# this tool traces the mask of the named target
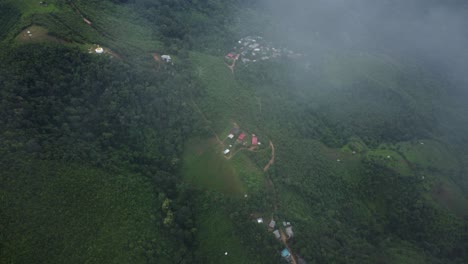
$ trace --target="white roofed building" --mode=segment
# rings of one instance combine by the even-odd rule
[[[172,59],[170,55],[162,55],[161,58],[163,61],[168,62],[168,63],[172,61]]]

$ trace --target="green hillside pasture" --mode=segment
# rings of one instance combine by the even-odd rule
[[[0,221],[2,228],[0,263],[7,263],[88,263],[146,263],[153,260],[152,253],[147,256],[147,250],[152,250],[158,242],[163,240],[158,232],[153,206],[155,200],[151,184],[145,179],[137,175],[110,174],[100,170],[78,165],[72,165],[59,162],[31,160],[13,164],[3,160],[2,165],[0,197],[2,202],[2,209],[0,213]],[[159,257],[160,263],[171,263],[166,259]]]
[[[252,261],[247,254],[247,249],[244,248],[238,235],[236,235],[235,229],[230,218],[217,208],[211,208],[211,210],[207,210],[203,213],[198,215],[198,224],[197,241],[200,241],[199,246],[196,252],[197,259],[202,260],[202,263],[222,263],[231,264],[252,263]],[[228,251],[228,255],[224,254]]]
[[[253,131],[257,130],[255,123],[255,109],[257,109],[258,100],[254,97],[255,92],[251,89],[238,84],[235,77],[224,62],[222,57],[211,56],[199,53],[191,53],[191,57],[195,68],[196,74],[202,81],[204,91],[203,102],[198,102],[199,106],[211,122],[216,132],[224,131],[226,124],[234,120],[247,129]]]
[[[246,150],[238,153],[229,161],[232,162],[237,174],[242,181],[246,189],[247,193],[256,192],[265,187],[265,179],[263,174],[262,169],[255,165],[245,154]]]
[[[122,5],[116,5],[109,2],[103,1],[95,3],[91,3],[88,1],[77,1],[76,4],[82,13],[93,23],[93,27],[104,37],[102,44],[106,45],[120,53],[131,56],[139,56],[144,53],[149,57],[151,52],[164,53],[168,52],[161,50],[163,45],[160,41],[152,24],[142,18],[139,14],[135,13],[132,9]]]
[[[34,25],[23,30],[16,38],[17,41],[21,43],[45,42],[61,43],[65,43],[66,42],[55,37],[48,34],[48,30],[45,28],[40,26]],[[31,32],[31,36],[26,32]]]
[[[454,152],[441,142],[433,140],[421,140],[412,142],[404,142],[397,144],[396,148],[403,154],[408,161],[424,171],[424,175],[432,189],[431,195],[441,205],[451,210],[458,215],[463,216],[468,214],[468,199],[464,196],[462,191],[452,178],[461,172],[461,168],[460,159],[453,154]]]
[[[404,241],[400,241],[396,239],[389,240],[382,245],[383,250],[381,258],[388,260],[389,261],[385,263],[411,264],[423,264],[428,263],[426,258],[424,256],[424,252],[409,243]]]
[[[196,186],[221,192],[227,194],[236,195],[240,195],[244,193],[245,189],[239,176],[235,169],[231,160],[228,160],[223,157],[222,149],[215,139],[193,139],[188,142],[184,155],[184,176],[186,180]]]
[[[408,161],[417,165],[424,168],[435,168],[439,170],[452,170],[457,169],[461,166],[458,163],[457,159],[454,155],[453,152],[448,149],[447,146],[439,142],[432,140],[422,140],[415,142],[406,142],[400,143],[396,146],[401,151]]]
[[[444,207],[449,209],[459,216],[463,217],[468,215],[468,200],[461,190],[459,186],[458,186],[452,181],[448,179],[443,179],[437,183],[434,187],[432,191],[432,196],[438,203]]]
[[[381,147],[379,148],[375,150],[371,150],[367,152],[366,158],[371,160],[374,162],[394,170],[399,173],[403,175],[410,176],[414,174],[408,163],[400,154],[395,151]]]
[[[21,11],[23,17],[27,17],[33,14],[43,14],[55,12],[59,11],[59,9],[56,5],[56,1],[54,0],[46,0],[43,2],[47,2],[47,5],[41,5],[40,2],[42,1],[34,0],[20,0],[22,1],[14,0],[8,0],[6,1],[12,4]]]

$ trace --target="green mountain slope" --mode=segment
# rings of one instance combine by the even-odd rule
[[[468,224],[467,107],[462,90],[432,67],[415,58],[404,58],[384,49],[357,50],[325,45],[333,34],[304,36],[302,43],[275,35],[275,13],[249,1],[90,0],[36,2],[2,0],[0,5],[0,190],[1,262],[42,263],[281,263],[281,249],[288,247],[297,261],[301,258],[310,263],[466,263],[468,258]],[[280,55],[256,61],[234,61],[224,56],[229,52],[240,53],[238,39],[251,35]],[[291,223],[295,235],[287,240],[283,221]],[[284,241],[271,234],[276,228],[284,234]],[[172,56],[171,62],[162,61],[162,54]],[[278,221],[274,228],[267,228],[271,219]],[[320,32],[324,22],[312,25]]]

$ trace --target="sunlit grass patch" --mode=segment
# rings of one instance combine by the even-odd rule
[[[32,14],[38,14],[51,13],[59,11],[59,9],[56,4],[56,1],[52,0],[43,1],[37,0],[7,0],[7,2],[11,3],[21,11],[23,17],[26,17]]]
[[[48,34],[49,31],[44,27],[36,25],[33,25],[23,30],[15,39],[21,43],[43,42],[64,43],[65,43],[65,41],[57,38]]]
[[[201,241],[195,255],[198,255],[198,259],[202,259],[206,261],[205,263],[230,263],[234,264],[241,263],[250,263],[245,249],[236,233],[231,219],[220,210],[218,209],[212,208],[212,210],[206,210],[205,212],[198,215],[198,224],[197,241]]]
[[[243,194],[245,189],[240,178],[231,161],[226,159],[223,154],[221,146],[213,139],[209,140],[205,139],[192,139],[187,145],[184,155],[184,176],[185,180],[193,184],[193,185],[211,190],[219,191],[226,194],[237,195]]]

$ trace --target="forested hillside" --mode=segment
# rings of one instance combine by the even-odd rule
[[[397,44],[395,37],[411,33],[394,29],[402,21],[419,30],[425,17],[448,40],[456,27],[466,22],[453,10],[467,8],[460,2],[412,1],[411,5],[383,3],[365,5],[365,0],[350,5],[334,1],[295,1],[287,5],[277,1],[74,0],[66,1],[0,0],[0,229],[0,263],[286,263],[468,263],[468,122],[467,91],[462,73],[462,45],[450,43],[453,51],[441,50],[438,42],[422,33],[420,41],[403,36]],[[446,12],[457,18],[440,25]]]

